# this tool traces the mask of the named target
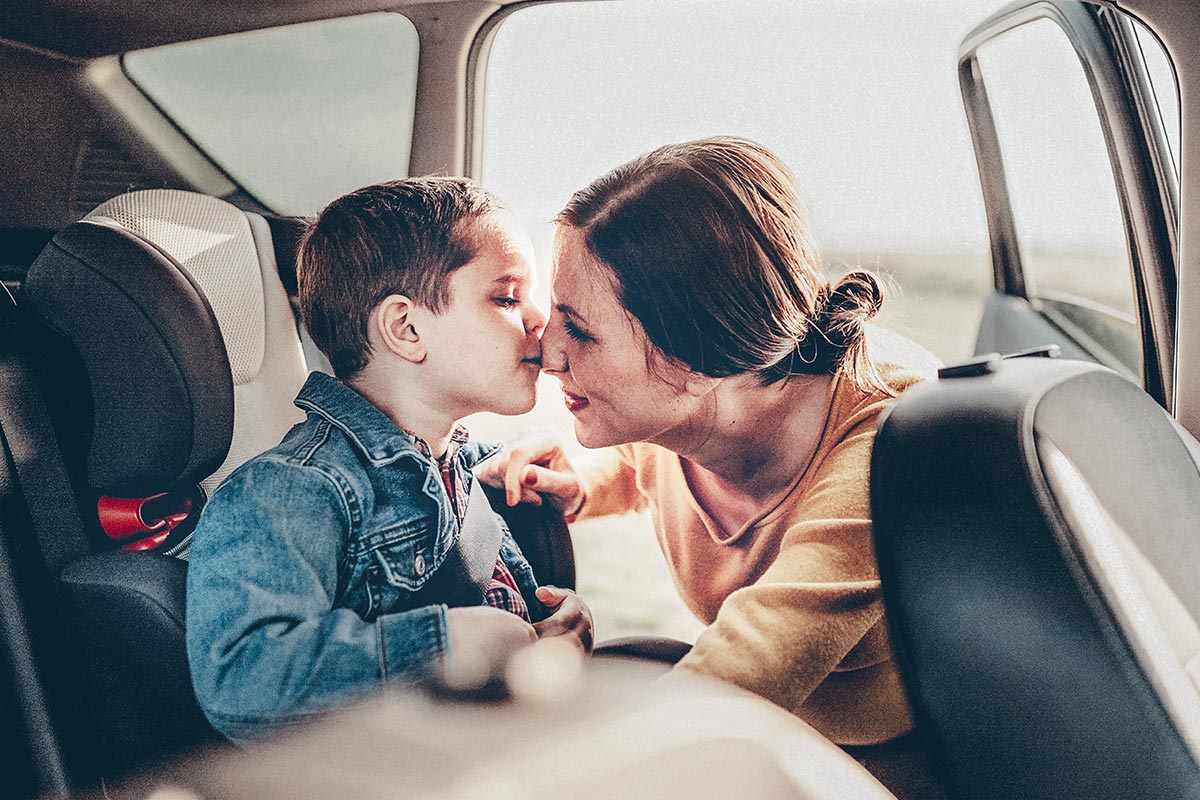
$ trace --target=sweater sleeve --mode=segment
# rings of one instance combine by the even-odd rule
[[[584,492],[584,500],[573,519],[582,519],[627,513],[642,510],[646,504],[646,498],[638,491],[636,468],[632,445],[621,445],[616,447],[606,448],[589,453],[579,460],[577,466]]]
[[[702,633],[693,649],[676,667],[725,680],[756,693],[795,712],[822,682],[834,671],[856,669],[890,657],[890,650],[879,644],[880,636],[867,636],[883,617],[880,584],[872,545],[869,512],[868,477],[875,418],[873,414],[846,434],[819,465],[808,490],[796,500],[796,511],[782,541],[778,555],[757,581],[728,595],[712,624]]]

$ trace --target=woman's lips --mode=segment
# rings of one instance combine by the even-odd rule
[[[575,413],[581,411],[589,406],[589,399],[572,393],[563,389],[565,404],[570,412]]]

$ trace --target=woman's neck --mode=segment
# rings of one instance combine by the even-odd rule
[[[818,446],[828,414],[832,376],[798,376],[776,385],[760,386],[752,376],[741,376],[723,382],[710,394],[705,406],[706,413],[676,442],[658,442],[673,450],[686,460],[685,471],[697,490],[701,483],[709,492],[739,496],[747,500],[764,501],[791,487],[810,461]]]

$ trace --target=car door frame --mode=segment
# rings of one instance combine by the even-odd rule
[[[1114,9],[1070,0],[1040,0],[1009,5],[986,19],[965,37],[959,51],[959,78],[977,163],[987,219],[996,291],[1025,302],[1052,326],[1062,329],[1028,292],[997,133],[976,53],[989,40],[1036,20],[1046,19],[1060,27],[1079,57],[1093,97],[1106,144],[1124,224],[1141,339],[1143,387],[1165,408],[1172,411],[1174,403],[1179,187],[1130,20]],[[1104,354],[1090,352],[1104,362]]]

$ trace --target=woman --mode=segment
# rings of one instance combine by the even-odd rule
[[[552,441],[515,444],[480,477],[507,488],[508,503],[543,497],[576,518],[649,508],[671,574],[688,607],[708,626],[676,669],[711,675],[749,689],[791,711],[854,752],[904,795],[884,757],[913,726],[886,631],[870,528],[868,485],[870,452],[878,416],[917,376],[901,367],[874,361],[868,356],[864,324],[881,307],[881,291],[873,275],[855,271],[831,286],[819,271],[819,258],[788,170],[771,152],[745,139],[714,138],[663,147],[614,170],[575,194],[557,219],[551,313],[542,341],[542,370],[560,379],[579,441],[588,448],[615,446],[608,460],[577,473]]]

